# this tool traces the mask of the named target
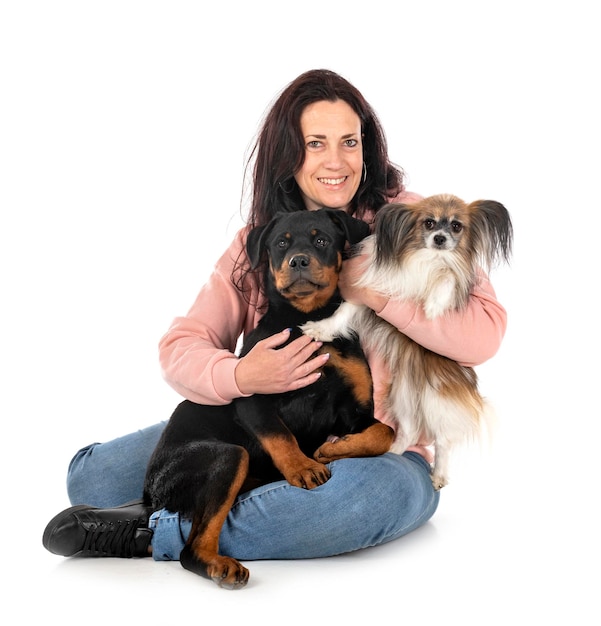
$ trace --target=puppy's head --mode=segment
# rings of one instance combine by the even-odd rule
[[[277,214],[268,224],[250,231],[247,240],[247,252],[252,268],[256,268],[266,255],[268,263],[267,288],[274,289],[297,309],[307,313],[325,305],[335,293],[342,264],[342,254],[346,243],[355,244],[369,234],[369,227],[363,222],[349,216],[342,210],[322,209],[317,211],[301,211]]]
[[[441,194],[426,198],[415,204],[391,204],[384,207],[378,212],[375,225],[375,233],[377,237],[377,249],[380,260],[388,263],[393,255],[398,261],[417,250],[427,249],[445,254],[458,254],[471,264],[480,263],[488,267],[500,260],[508,261],[511,253],[512,237],[512,226],[508,211],[502,204],[491,200],[480,200],[467,204],[457,197],[449,194]]]

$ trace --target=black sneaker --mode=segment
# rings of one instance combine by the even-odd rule
[[[153,532],[148,527],[150,509],[140,500],[114,508],[106,509],[80,505],[69,508],[56,515],[48,524],[43,535],[43,545],[48,551],[61,556],[99,557],[118,557],[125,558],[150,556],[148,549]]]

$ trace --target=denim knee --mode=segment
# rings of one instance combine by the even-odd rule
[[[94,499],[91,488],[94,483],[92,476],[88,475],[86,461],[92,450],[99,443],[93,443],[79,450],[74,456],[70,462],[68,468],[66,482],[68,496],[72,504],[89,504],[97,507],[96,503],[89,501]]]
[[[93,443],[79,450],[70,462],[67,475],[67,491],[72,504],[84,504],[100,507],[113,507],[142,498],[144,480],[149,459],[165,426],[164,422],[152,426],[104,443]]]

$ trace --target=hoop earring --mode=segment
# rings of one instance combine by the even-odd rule
[[[282,182],[277,183],[279,186],[285,194],[289,195],[290,194],[294,191],[295,186],[295,182],[293,177],[290,178],[283,182],[288,182],[288,180],[291,184],[289,189],[286,189],[282,183]]]
[[[362,185],[366,180],[367,174],[367,167],[365,162],[363,162],[363,172],[361,181]]]

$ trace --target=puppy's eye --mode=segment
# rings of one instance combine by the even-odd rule
[[[454,222],[451,222],[451,228],[455,233],[459,233],[463,230],[463,226],[460,222],[456,221],[452,221]]]
[[[436,225],[436,224],[435,220],[429,218],[424,220],[424,227],[428,230],[433,230]]]
[[[317,237],[315,240],[315,246],[319,248],[324,248],[328,246],[330,242],[326,239],[322,237]]]

